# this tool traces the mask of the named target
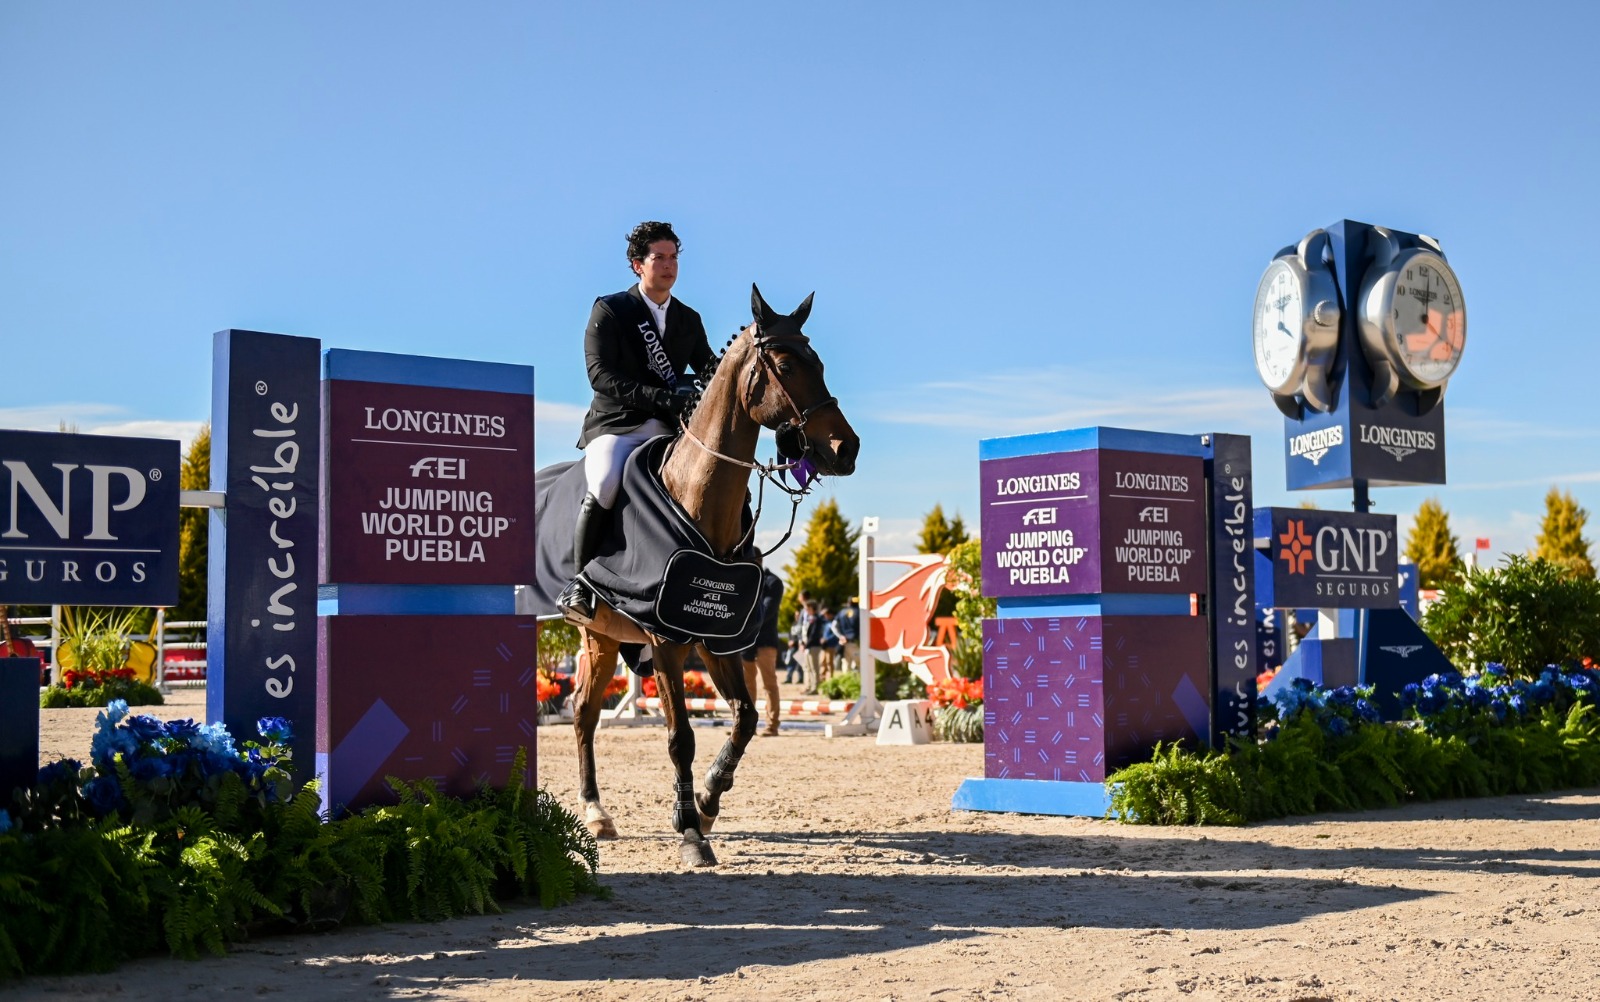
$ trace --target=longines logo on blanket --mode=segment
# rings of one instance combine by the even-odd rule
[[[1418,451],[1433,451],[1438,447],[1435,432],[1366,424],[1358,425],[1359,441],[1363,444],[1375,444],[1395,457],[1397,462]]]
[[[1330,449],[1344,444],[1343,427],[1336,425],[1326,428],[1308,432],[1290,438],[1290,456],[1301,456],[1309,460],[1317,466]]]

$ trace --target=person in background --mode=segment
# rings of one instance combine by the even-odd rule
[[[859,638],[860,624],[858,598],[852,596],[835,618],[835,625],[842,639],[839,655],[841,670],[853,672],[859,670]]]
[[[804,672],[799,653],[798,633],[800,628],[797,616],[796,622],[792,625],[788,644],[781,654],[782,662],[785,669],[784,684],[789,684],[804,680]]]
[[[819,693],[821,660],[822,656],[823,625],[816,602],[807,600],[804,607],[805,611],[801,637],[801,647],[802,657],[805,668],[806,695],[815,695]]]
[[[835,619],[832,610],[825,607],[819,611],[822,622],[822,655],[819,676],[822,681],[829,679],[834,673],[842,639],[835,627]]]
[[[776,665],[781,640],[778,630],[779,609],[784,589],[783,583],[772,571],[763,569],[761,592],[756,611],[761,623],[753,646],[744,653],[743,665],[747,687],[752,699],[757,698],[757,682],[759,678],[766,702],[767,727],[759,733],[764,736],[777,736],[779,728],[780,704]]]

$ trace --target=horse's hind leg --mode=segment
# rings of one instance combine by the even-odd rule
[[[581,633],[582,644],[576,683],[573,696],[574,726],[577,743],[580,791],[585,807],[585,823],[596,839],[616,839],[618,834],[613,820],[601,805],[597,782],[594,754],[594,741],[603,705],[604,693],[614,674],[617,661],[618,645],[610,639],[583,629]]]
[[[697,867],[715,865],[717,861],[704,833],[693,790],[693,759],[695,751],[695,738],[686,707],[683,668],[689,648],[673,644],[661,644],[655,650],[656,678],[667,725],[669,754],[674,764],[675,788],[672,828],[681,834],[680,858],[685,865]]]
[[[702,832],[710,832],[720,812],[720,795],[732,788],[734,773],[757,728],[758,717],[753,696],[748,690],[740,657],[712,655],[702,647],[701,652],[717,690],[730,702],[734,715],[734,727],[732,733],[719,752],[706,776],[704,791],[696,799]]]

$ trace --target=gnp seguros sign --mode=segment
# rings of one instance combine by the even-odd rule
[[[0,605],[51,605],[172,606],[178,598],[180,445],[178,441],[0,430]]]

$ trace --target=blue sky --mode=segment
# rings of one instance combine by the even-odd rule
[[[1373,491],[1378,509],[1408,518],[1425,496],[1439,496],[1464,543],[1488,535],[1496,553],[1529,548],[1552,483],[1600,512],[1599,422],[1589,383],[1600,362],[1594,331],[1600,74],[1593,5],[1182,3],[633,4],[203,3],[77,5],[11,0],[0,20],[0,426],[188,436],[209,411],[210,333],[230,326],[317,337],[327,346],[529,363],[536,367],[541,463],[568,458],[587,396],[581,334],[592,298],[627,286],[622,235],[641,218],[672,220],[685,242],[678,294],[703,314],[715,343],[746,322],[752,280],[780,310],[817,291],[809,328],[864,446],[857,475],[824,485],[849,518],[883,517],[883,552],[904,552],[934,502],[976,523],[978,439],[1097,424],[1176,432],[1232,431],[1254,436],[1258,504],[1297,504],[1283,488],[1280,420],[1253,370],[1248,335],[1254,286],[1272,254],[1313,228],[1349,218],[1437,236],[1461,279],[1470,313],[1468,350],[1447,394],[1449,485]],[[1310,492],[1323,508],[1346,508],[1349,492]]]

